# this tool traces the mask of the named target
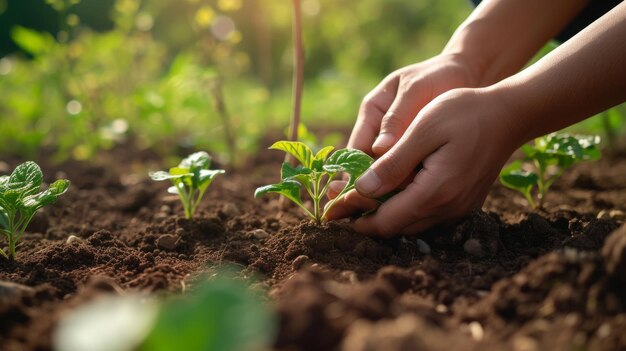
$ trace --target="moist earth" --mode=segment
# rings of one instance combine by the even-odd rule
[[[98,295],[145,291],[168,295],[192,288],[201,273],[224,264],[239,266],[243,275],[255,276],[280,320],[274,350],[335,350],[354,351],[377,350],[626,350],[626,226],[626,156],[608,156],[598,162],[578,165],[555,184],[543,211],[529,211],[522,196],[495,183],[482,210],[477,210],[455,225],[434,228],[416,237],[401,237],[388,240],[369,238],[354,232],[347,221],[317,225],[304,220],[296,207],[282,211],[277,196],[253,200],[254,188],[277,179],[280,160],[275,154],[261,153],[250,169],[236,170],[215,179],[193,221],[184,219],[178,199],[166,193],[167,184],[151,182],[146,171],[162,168],[153,154],[120,148],[103,154],[93,163],[67,162],[56,166],[42,162],[47,182],[62,176],[72,180],[71,189],[55,204],[40,210],[18,246],[18,260],[0,262],[0,344],[4,350],[51,350],[51,334],[60,316]],[[5,172],[20,162],[4,163]]]

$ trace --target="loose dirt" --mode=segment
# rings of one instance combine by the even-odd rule
[[[224,264],[240,266],[243,275],[260,276],[260,288],[266,289],[269,301],[281,318],[275,350],[543,350],[551,349],[626,350],[626,227],[622,226],[626,209],[626,157],[612,157],[576,167],[558,182],[547,199],[545,211],[528,211],[521,195],[495,184],[482,211],[476,211],[455,226],[435,228],[418,237],[386,240],[368,238],[353,232],[347,222],[318,226],[305,221],[296,208],[281,212],[276,197],[253,200],[254,187],[276,180],[280,155],[262,154],[253,168],[216,178],[194,220],[184,220],[178,199],[166,193],[167,184],[150,182],[146,169],[161,169],[151,154],[118,150],[103,154],[95,164],[71,162],[55,166],[43,165],[47,180],[66,175],[73,183],[71,189],[55,204],[39,212],[18,247],[18,260],[0,262],[0,344],[4,350],[50,350],[52,329],[63,314],[99,294],[147,291],[163,294],[178,293],[191,287],[202,272]]]

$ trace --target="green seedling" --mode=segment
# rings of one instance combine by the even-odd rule
[[[220,271],[208,281],[197,280],[197,286],[190,290],[183,296],[165,299],[155,296],[132,294],[101,296],[71,311],[61,318],[53,334],[54,351],[88,350],[93,351],[153,351],[190,350],[230,351],[253,350],[269,350],[276,334],[277,319],[265,302],[260,293],[248,288],[248,284],[229,270]]]
[[[43,176],[41,169],[35,162],[29,161],[16,167],[10,176],[0,176],[0,233],[6,237],[8,242],[8,255],[4,250],[0,249],[0,255],[8,259],[16,259],[16,244],[21,238],[37,210],[47,205],[54,203],[61,194],[65,193],[71,183],[68,180],[62,179],[56,181],[50,185],[48,189],[41,191]]]
[[[225,173],[225,170],[213,170],[209,169],[211,161],[210,157],[207,153],[202,151],[193,154],[182,160],[177,167],[170,168],[169,172],[162,171],[152,172],[148,175],[156,181],[170,180],[173,185],[168,189],[168,193],[177,194],[182,202],[186,218],[191,220],[206,190],[212,182],[214,177],[219,174]]]
[[[552,133],[546,136],[535,139],[534,145],[524,145],[521,149],[525,156],[524,162],[518,160],[503,168],[500,174],[500,181],[504,186],[521,192],[525,197],[532,208],[542,208],[546,194],[553,183],[572,165],[586,160],[596,160],[600,158],[600,152],[597,146],[600,142],[600,136],[589,136]],[[536,194],[538,202],[533,199],[533,190],[536,186]],[[535,170],[528,170],[531,166]]]
[[[257,188],[255,194],[255,198],[268,193],[278,193],[291,200],[304,210],[307,215],[318,223],[323,222],[329,209],[349,191],[354,189],[356,179],[367,169],[371,166],[374,160],[370,156],[359,150],[349,149],[340,149],[331,154],[335,147],[329,146],[325,147],[315,154],[311,150],[307,145],[301,142],[280,141],[273,144],[269,149],[281,150],[293,156],[301,164],[295,167],[286,162],[282,163],[281,174],[281,182]],[[329,183],[340,173],[346,173],[349,177],[347,184],[341,192],[322,209],[321,202],[328,190]],[[306,190],[313,202],[313,211],[309,210],[304,204],[301,197],[301,188]]]

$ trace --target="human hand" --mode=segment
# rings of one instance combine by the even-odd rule
[[[374,214],[358,218],[354,224],[356,230],[366,234],[384,237],[416,234],[434,225],[459,219],[473,208],[481,206],[500,169],[514,150],[524,141],[517,132],[516,119],[498,97],[487,89],[457,89],[441,95],[426,106],[417,116],[397,143],[374,163],[356,182],[356,190],[350,193],[327,214],[329,219],[341,218],[349,215],[356,210],[374,209],[377,204],[375,199],[396,189],[414,170],[421,163],[423,167],[404,189],[380,206]],[[334,183],[333,188],[339,188],[342,184]]]
[[[457,54],[442,54],[423,62],[407,66],[392,73],[365,97],[360,107],[357,120],[348,143],[349,148],[359,149],[373,156],[381,156],[391,148],[399,139],[421,109],[440,94],[455,88],[476,86],[479,80],[477,71],[464,56]]]

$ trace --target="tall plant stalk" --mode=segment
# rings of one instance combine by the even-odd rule
[[[298,137],[298,128],[301,118],[301,105],[303,88],[304,70],[304,49],[302,35],[301,0],[292,0],[293,20],[292,30],[293,44],[293,59],[294,65],[292,87],[292,112],[290,126],[289,140],[293,141],[297,141]],[[295,166],[296,160],[287,152],[285,161]],[[287,208],[287,201],[282,196],[279,203],[282,209]]]

